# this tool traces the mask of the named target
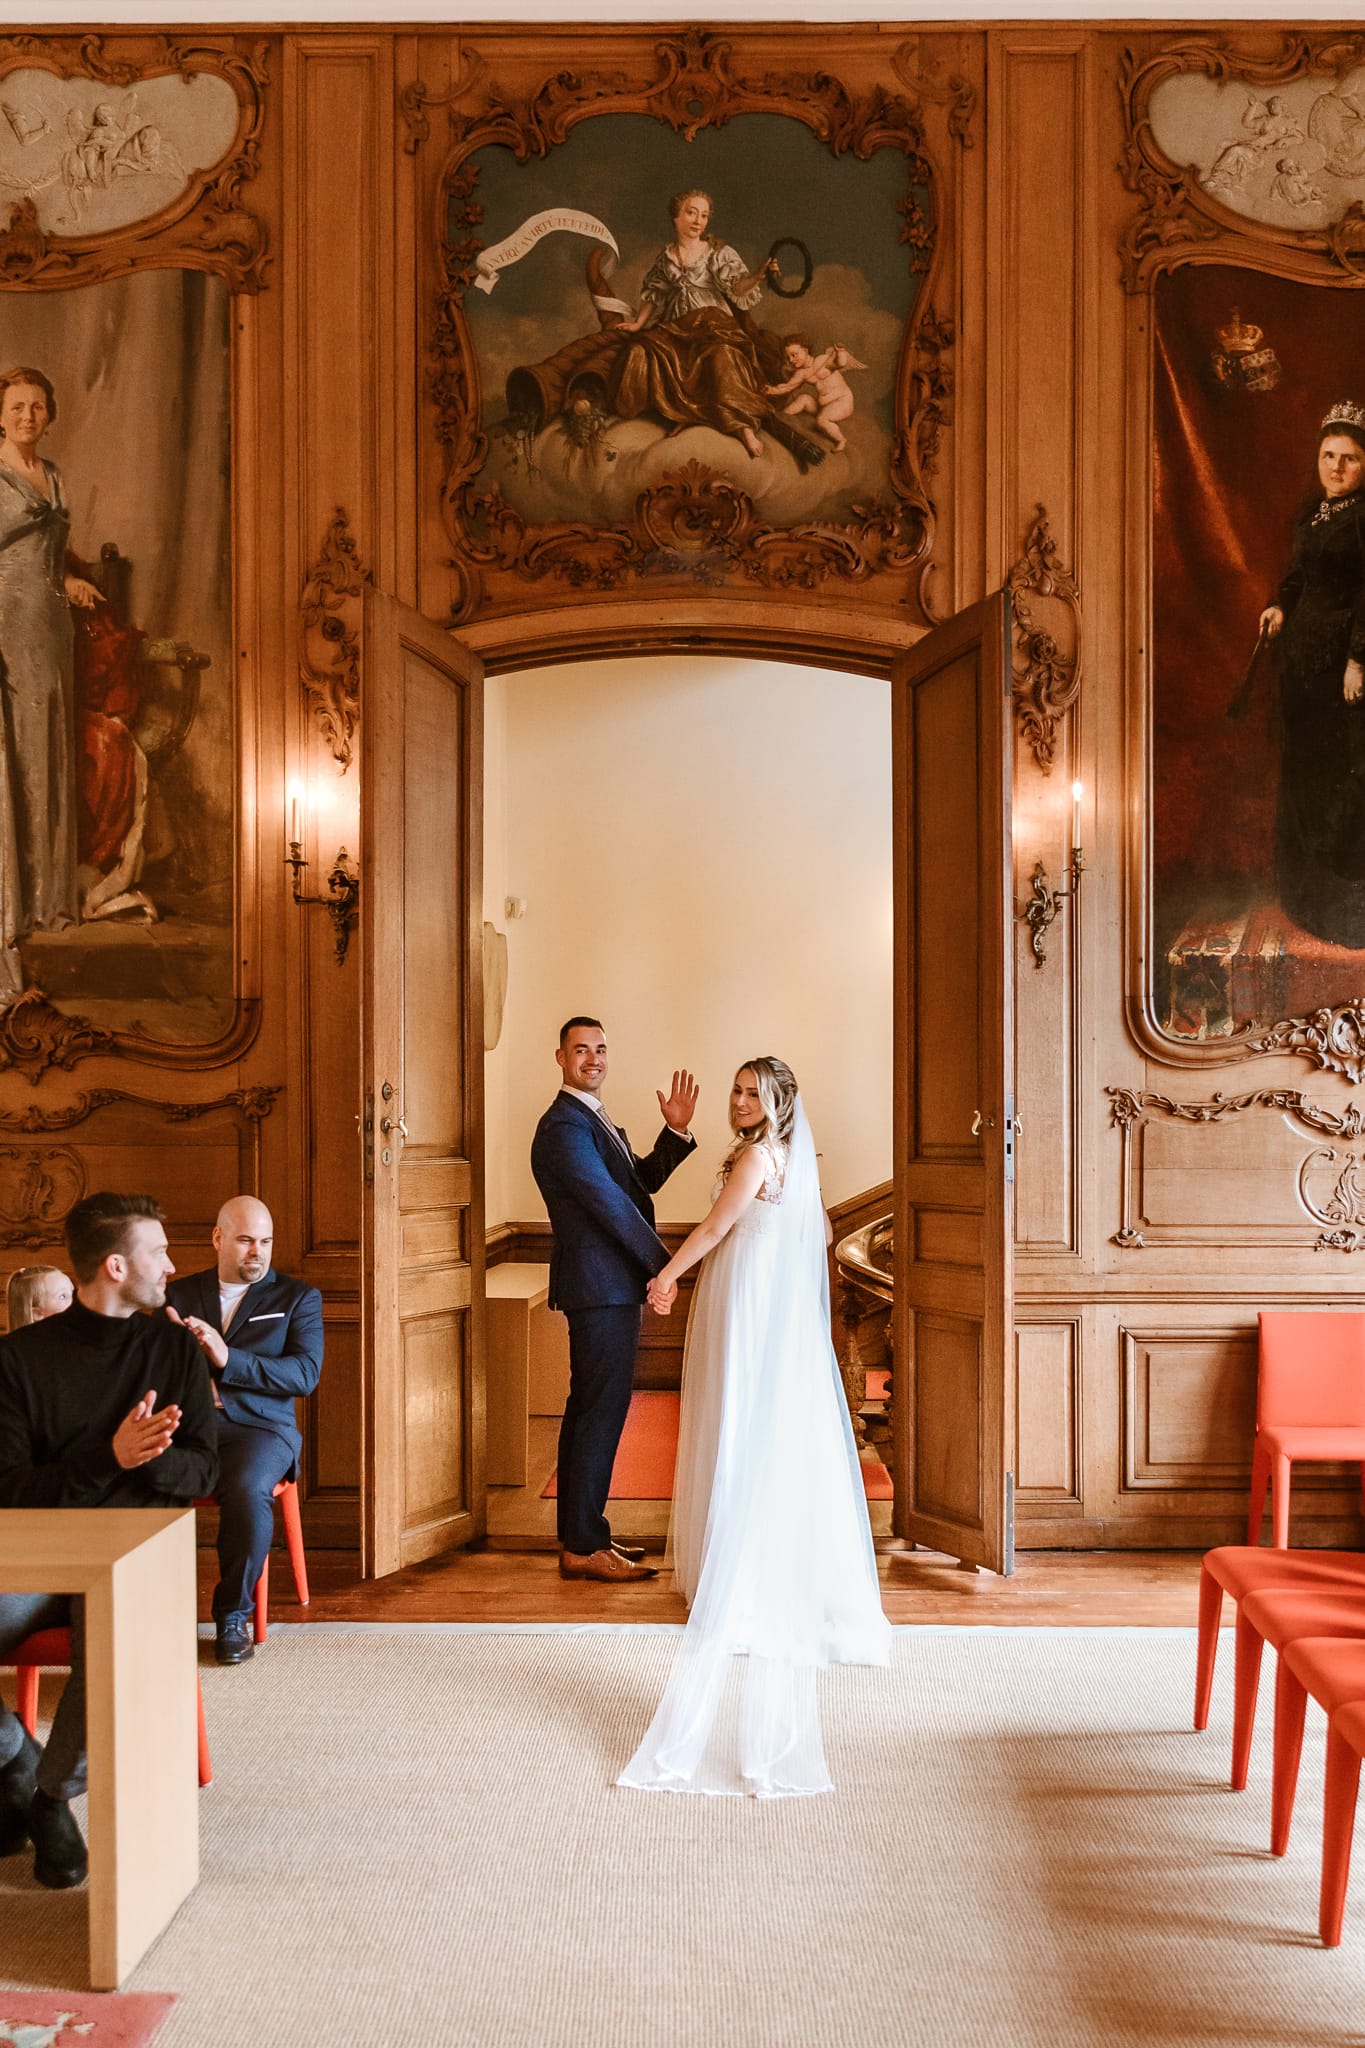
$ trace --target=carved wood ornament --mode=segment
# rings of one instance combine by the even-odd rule
[[[1262,37],[1254,45],[1232,38],[1216,41],[1200,36],[1168,43],[1149,53],[1130,48],[1121,55],[1120,71],[1127,135],[1123,164],[1125,183],[1140,202],[1121,242],[1123,281],[1131,292],[1147,290],[1157,274],[1195,256],[1201,261],[1247,261],[1249,241],[1284,274],[1337,283],[1365,279],[1365,209],[1357,201],[1335,222],[1306,230],[1268,224],[1224,204],[1190,166],[1173,163],[1153,135],[1150,105],[1154,91],[1168,79],[1195,72],[1217,82],[1236,80],[1254,87],[1273,88],[1307,76],[1338,80],[1365,62],[1365,35],[1322,30],[1314,32],[1285,31],[1269,53]]]
[[[65,1215],[88,1191],[88,1163],[75,1145],[0,1144],[0,1248],[36,1250],[60,1241]],[[0,1135],[9,1138],[41,1137],[75,1130],[100,1111],[124,1109],[143,1119],[183,1125],[224,1112],[247,1135],[250,1189],[260,1190],[261,1126],[283,1089],[279,1084],[237,1089],[206,1102],[158,1102],[115,1088],[86,1091],[61,1108],[43,1109],[34,1104],[20,1111],[0,1112]]]
[[[1219,1124],[1249,1112],[1268,1111],[1291,1117],[1306,1132],[1335,1139],[1338,1143],[1313,1147],[1302,1156],[1295,1177],[1295,1189],[1304,1211],[1321,1226],[1311,1249],[1351,1252],[1365,1249],[1365,1151],[1348,1149],[1365,1137],[1365,1110],[1352,1103],[1337,1113],[1296,1090],[1259,1090],[1228,1098],[1219,1091],[1204,1101],[1181,1101],[1158,1094],[1111,1086],[1105,1090],[1110,1102],[1112,1124],[1122,1132],[1123,1220],[1110,1241],[1126,1249],[1144,1249],[1145,1239],[1134,1215],[1134,1140],[1143,1123],[1152,1118],[1202,1125]]]
[[[1061,565],[1059,545],[1052,533],[1046,507],[1039,502],[1024,540],[1022,557],[1014,564],[1005,583],[1011,598],[1015,645],[1013,695],[1020,731],[1045,775],[1053,769],[1060,722],[1078,699],[1081,683],[1081,613],[1079,588],[1072,572]],[[1057,639],[1039,620],[1029,596],[1058,601],[1069,621],[1070,652],[1064,651]]]
[[[934,303],[941,258],[940,180],[925,143],[926,104],[948,108],[947,133],[966,147],[974,98],[971,86],[920,61],[916,41],[892,59],[904,91],[853,91],[827,72],[752,75],[741,68],[732,40],[697,28],[658,38],[614,71],[558,70],[514,98],[504,92],[477,51],[463,45],[459,77],[444,94],[412,84],[399,102],[411,153],[429,139],[431,110],[445,109],[452,139],[438,185],[443,278],[434,312],[429,389],[443,464],[441,498],[455,584],[450,624],[526,605],[516,586],[556,583],[591,596],[646,590],[661,597],[707,585],[739,592],[840,594],[852,586],[930,620],[925,589],[937,522],[929,490],[949,413],[953,324]],[[624,113],[649,115],[686,139],[747,113],[782,114],[802,123],[835,154],[865,158],[886,147],[903,153],[907,174],[899,237],[919,287],[898,362],[894,402],[895,442],[887,492],[855,507],[852,521],[773,526],[738,483],[695,462],[683,463],[640,494],[630,515],[614,524],[562,521],[531,524],[495,487],[480,489],[477,479],[487,457],[477,363],[463,308],[483,244],[475,151],[496,142],[522,162],[545,156],[586,119]]]
[[[190,173],[184,190],[165,207],[123,229],[90,234],[53,235],[41,227],[32,197],[22,197],[10,205],[7,223],[0,227],[0,283],[65,287],[115,278],[147,263],[207,270],[226,278],[234,291],[258,292],[269,260],[265,223],[246,206],[242,192],[258,172],[268,76],[266,42],[233,36],[201,41],[166,34],[113,41],[95,33],[74,38],[16,35],[0,39],[0,83],[17,69],[44,69],[63,79],[88,78],[121,89],[158,78],[206,74],[224,79],[234,89],[240,108],[237,134],[226,156],[216,164]]]
[[[351,764],[360,711],[360,631],[355,602],[372,577],[362,565],[346,511],[338,507],[327,530],[318,558],[310,567],[300,606],[303,646],[300,663],[300,679],[307,702],[343,775]]]

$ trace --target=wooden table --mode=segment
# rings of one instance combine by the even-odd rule
[[[562,1414],[568,1394],[568,1337],[564,1317],[548,1308],[549,1264],[506,1262],[487,1271],[486,1477],[488,1485],[525,1486],[528,1481],[528,1416]]]
[[[194,1888],[199,1878],[196,1685],[195,1520],[192,1509],[0,1510],[0,1592],[80,1593],[86,1604],[90,1982],[94,1989],[117,1989]]]

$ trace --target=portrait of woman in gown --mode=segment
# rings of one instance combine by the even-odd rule
[[[712,203],[707,193],[690,189],[669,201],[675,239],[658,253],[643,279],[638,312],[567,346],[541,364],[514,370],[508,380],[508,410],[540,420],[551,418],[586,392],[622,420],[650,415],[672,430],[705,425],[739,440],[752,458],[762,454],[759,428],[773,411],[764,386],[782,371],[782,342],[750,318],[778,267],[772,258],[750,273],[735,249],[709,233]]]
[[[67,555],[71,512],[57,465],[39,454],[39,444],[58,413],[54,387],[43,371],[20,365],[0,374],[0,688],[3,707],[3,771],[0,775],[0,999],[8,1000],[23,987],[16,942],[31,931],[60,931],[76,917],[76,869],[72,605],[87,608],[102,603],[101,592],[74,570]]]
[[[1365,408],[1349,403],[1333,407],[1322,421],[1317,460],[1319,488],[1302,508],[1293,531],[1290,566],[1272,602],[1261,614],[1261,631],[1274,645],[1279,673],[1281,763],[1276,825],[1276,873],[1281,907],[1305,930],[1340,947],[1365,948]]]
[[[723,1164],[711,1210],[650,1286],[650,1305],[667,1313],[680,1275],[703,1260],[687,1328],[671,1542],[676,1582],[689,1606],[689,1618],[661,1704],[618,1784],[639,1789],[781,1797],[830,1791],[816,1696],[817,1672],[827,1663],[887,1664],[892,1638],[881,1605],[865,1491],[830,1333],[827,1251],[828,1233],[813,1139],[792,1071],[770,1055],[749,1061],[737,1073],[729,1104],[734,1141]],[[727,1700],[727,1682],[735,1658],[744,1657],[741,1701]]]

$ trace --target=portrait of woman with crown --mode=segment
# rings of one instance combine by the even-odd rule
[[[1281,769],[1276,826],[1276,872],[1281,905],[1303,929],[1335,945],[1365,949],[1365,406],[1344,400],[1331,406],[1321,422],[1317,456],[1318,488],[1305,503],[1293,528],[1290,567],[1260,619],[1260,632],[1274,644],[1280,681]]]

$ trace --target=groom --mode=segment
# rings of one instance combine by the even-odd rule
[[[649,1155],[637,1158],[599,1100],[608,1065],[603,1027],[597,1020],[575,1016],[562,1027],[556,1058],[564,1079],[560,1093],[539,1122],[531,1150],[532,1171],[547,1207],[553,1234],[548,1303],[566,1312],[570,1339],[570,1390],[559,1438],[557,1513],[561,1576],[617,1582],[654,1577],[655,1569],[639,1562],[644,1552],[615,1545],[604,1513],[615,1456],[629,1406],[646,1284],[668,1262],[666,1249],[654,1229],[651,1197],[695,1146],[689,1127],[699,1094],[691,1073],[675,1071],[669,1098],[656,1090],[665,1125]]]

